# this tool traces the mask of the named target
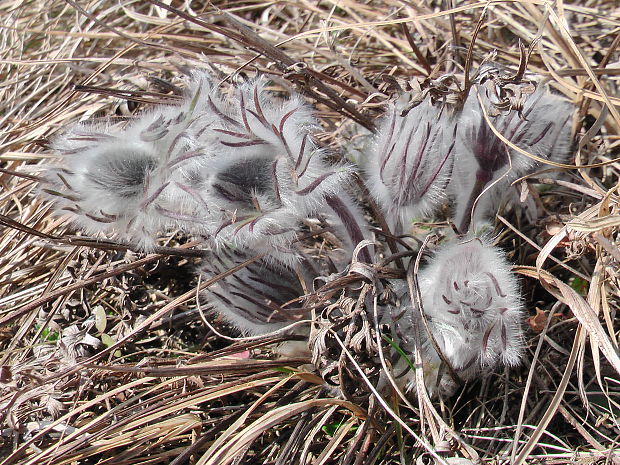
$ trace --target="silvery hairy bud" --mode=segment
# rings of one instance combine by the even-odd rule
[[[533,170],[537,164],[533,159],[508,147],[492,130],[484,116],[481,102],[491,123],[503,137],[523,150],[540,158],[564,161],[567,157],[570,147],[570,124],[574,109],[570,102],[552,94],[546,86],[540,85],[533,94],[528,95],[520,110],[497,111],[489,94],[489,86],[475,85],[471,89],[461,113],[458,123],[455,166],[450,191],[456,202],[455,223],[461,233],[466,233],[470,228],[472,216],[474,220],[473,226],[495,213],[502,195],[508,190],[511,182]],[[477,198],[476,211],[472,211]]]
[[[524,346],[522,329],[523,309],[517,279],[499,250],[480,238],[455,238],[442,247],[420,273],[418,278],[424,311],[432,334],[441,352],[457,375],[462,379],[467,380],[482,372],[489,371],[499,364],[514,366],[519,364]],[[439,364],[439,357],[432,346],[428,344],[427,349],[431,363]]]
[[[454,162],[456,119],[452,110],[448,105],[440,102],[433,103],[427,98],[409,111],[403,110],[399,104],[388,104],[385,117],[379,127],[374,145],[369,151],[366,166],[369,188],[385,211],[391,227],[398,232],[415,218],[430,215],[445,198],[445,188],[450,178]]]
[[[210,311],[218,314],[243,335],[261,335],[275,331],[296,322],[307,318],[309,311],[303,307],[305,294],[312,288],[312,280],[316,273],[309,261],[303,260],[293,268],[269,257],[262,257],[239,269],[208,287],[202,295]],[[201,268],[201,277],[204,282],[236,268],[260,253],[250,249],[241,250],[222,248],[209,254],[203,261]]]
[[[188,193],[182,189],[183,173],[178,162],[201,152],[200,148],[188,132],[194,121],[190,104],[179,106],[161,106],[124,125],[110,121],[78,124],[53,141],[50,148],[61,157],[58,164],[47,168],[40,190],[51,200],[58,214],[68,214],[73,222],[90,234],[103,234],[127,240],[147,250],[151,245],[157,232],[182,227],[191,228],[188,218],[194,211],[193,201],[187,202]]]

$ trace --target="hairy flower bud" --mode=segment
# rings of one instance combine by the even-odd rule
[[[219,116],[217,121],[197,134],[198,143],[204,140],[214,141],[217,148],[206,169],[199,170],[199,183],[194,189],[205,198],[210,199],[210,212],[204,212],[212,222],[212,227],[207,232],[217,244],[233,243],[263,250],[286,250],[295,237],[301,221],[323,209],[327,198],[338,195],[352,173],[349,166],[326,163],[324,152],[313,141],[311,134],[317,127],[310,107],[297,95],[279,100],[267,90],[265,79],[256,79],[235,88],[234,93],[226,98],[221,93],[213,92],[199,101],[199,111]]]
[[[307,260],[297,264],[294,269],[269,257],[263,257],[241,268],[207,288],[203,295],[205,301],[211,311],[220,315],[237,330],[244,335],[260,335],[275,331],[305,318],[308,312],[303,306],[303,297],[311,287],[315,271]],[[242,250],[223,248],[206,256],[200,271],[204,282],[229,271],[260,254],[248,249]]]
[[[461,379],[470,379],[482,371],[490,370],[500,363],[510,366],[519,364],[523,349],[522,318],[522,304],[516,280],[500,251],[479,238],[454,239],[440,249],[419,276],[423,307],[433,336],[441,352]],[[430,344],[427,349],[432,359],[440,360]]]
[[[458,122],[456,158],[453,177],[449,189],[456,202],[455,223],[462,234],[469,230],[474,202],[478,199],[473,217],[476,223],[490,215],[494,215],[501,197],[515,179],[530,172],[537,165],[534,160],[510,148],[494,134],[485,117],[480,102],[484,105],[489,120],[500,134],[516,146],[540,158],[564,161],[570,148],[570,123],[574,109],[568,101],[551,94],[546,86],[539,86],[535,92],[528,96],[520,111],[512,110],[493,116],[497,112],[487,92],[488,87],[477,85],[471,89]],[[494,185],[479,198],[481,193],[491,185]]]
[[[366,170],[369,181],[369,188],[386,212],[389,223],[396,231],[416,217],[430,215],[445,197],[445,188],[449,180],[454,161],[455,135],[455,118],[450,108],[446,105],[439,103],[433,105],[428,97],[418,105],[403,115],[398,105],[390,104],[387,109],[387,115],[380,125],[375,143],[368,155]]]
[[[193,121],[187,107],[161,106],[122,127],[111,122],[78,124],[52,142],[52,149],[61,156],[58,165],[48,167],[40,190],[52,200],[58,213],[69,213],[73,222],[91,234],[103,233],[121,238],[148,249],[158,231],[172,229],[183,225],[185,215],[193,212],[192,206],[185,201],[187,193],[180,188],[174,178],[182,179],[182,173],[176,172],[175,161],[189,153],[202,153],[186,131]]]

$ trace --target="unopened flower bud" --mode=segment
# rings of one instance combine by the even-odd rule
[[[191,123],[191,116],[181,107],[159,107],[122,127],[110,122],[90,124],[80,123],[52,142],[52,149],[61,157],[59,164],[48,167],[40,190],[52,200],[58,213],[69,214],[74,223],[92,235],[101,233],[127,240],[147,249],[152,245],[156,232],[179,227],[185,216],[194,210],[184,200],[187,195],[174,180],[180,176],[170,162],[188,152],[202,153],[186,132]]]
[[[458,122],[456,158],[450,191],[456,202],[455,223],[462,234],[469,230],[474,204],[478,198],[473,215],[475,224],[495,213],[500,199],[512,181],[534,169],[536,161],[512,149],[494,134],[485,117],[480,101],[484,107],[489,120],[501,135],[513,144],[537,157],[557,161],[565,161],[570,147],[570,123],[574,109],[568,101],[551,94],[546,86],[539,86],[535,92],[527,97],[520,111],[497,112],[484,86],[475,84],[470,91]]]
[[[241,268],[210,286],[205,290],[203,297],[209,309],[218,314],[243,335],[260,335],[272,332],[305,318],[308,312],[303,306],[303,296],[312,284],[313,271],[308,262],[297,263],[294,269],[269,257],[263,257]],[[222,248],[206,256],[200,271],[205,282],[242,264],[259,254],[252,250],[237,250],[230,248]]]
[[[445,189],[450,177],[454,161],[455,137],[455,118],[450,108],[442,103],[434,103],[428,98],[403,115],[398,105],[392,104],[388,106],[386,116],[380,125],[375,143],[369,153],[365,168],[369,179],[369,188],[384,209],[391,227],[398,231],[416,217],[429,215],[445,198]]]
[[[265,89],[266,81],[260,78],[240,85],[231,96],[226,97],[214,91],[200,102],[199,110],[220,116],[217,122],[197,134],[198,144],[204,140],[215,141],[216,149],[206,168],[200,171],[201,182],[194,189],[204,197],[210,199],[209,212],[203,212],[211,221],[211,229],[205,232],[218,244],[236,244],[263,250],[285,250],[296,237],[301,221],[323,209],[327,198],[338,195],[348,181],[352,171],[348,165],[331,165],[325,159],[325,154],[312,139],[312,132],[317,129],[311,107],[303,102],[300,96],[294,95],[287,99],[278,99]]]
[[[424,310],[433,336],[444,356],[461,379],[470,379],[482,371],[492,370],[499,362],[512,367],[519,364],[523,349],[522,316],[522,305],[517,282],[501,252],[480,238],[454,239],[440,249],[419,276],[419,282]],[[429,345],[431,356],[433,351]]]

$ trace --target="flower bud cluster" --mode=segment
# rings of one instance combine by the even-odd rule
[[[486,73],[470,88],[461,109],[443,100],[436,101],[429,94],[416,106],[409,110],[402,110],[398,104],[389,104],[373,145],[366,154],[365,169],[371,190],[385,211],[396,234],[407,232],[407,225],[414,219],[432,215],[448,196],[454,201],[453,218],[458,230],[463,234],[476,229],[476,224],[496,213],[500,199],[515,179],[532,171],[537,165],[535,160],[512,148],[494,133],[490,124],[509,142],[535,157],[562,162],[568,158],[573,107],[568,101],[550,93],[547,86],[541,85],[531,94],[520,92],[520,99],[507,107],[494,100],[493,80]],[[475,224],[470,230],[472,216]]]
[[[176,229],[205,237],[218,246],[233,243],[263,251],[286,250],[295,238],[301,221],[325,209],[326,199],[340,195],[351,174],[351,166],[326,163],[324,153],[310,137],[317,126],[310,109],[297,94],[280,102],[265,89],[266,81],[261,78],[235,87],[231,95],[225,97],[208,74],[195,73],[186,97],[180,105],[157,107],[122,127],[108,123],[99,125],[80,124],[54,142],[52,148],[62,156],[60,165],[51,169],[42,190],[55,202],[58,211],[71,213],[73,221],[88,232],[115,235],[148,248],[159,231]]]
[[[225,271],[224,263],[236,263],[238,257],[248,257],[248,253],[264,256],[259,263],[223,279],[211,293],[214,308],[244,333],[254,334],[287,322],[282,313],[268,314],[265,308],[278,308],[293,297],[292,289],[300,290],[286,281],[290,276],[297,278],[294,268],[303,260],[294,243],[306,218],[320,216],[339,233],[350,254],[358,243],[368,237],[365,221],[346,191],[352,172],[351,165],[329,163],[326,154],[311,137],[318,127],[310,107],[296,94],[281,99],[267,90],[268,80],[259,78],[232,87],[228,93],[222,91],[208,73],[196,72],[192,76],[185,96],[179,105],[157,106],[123,125],[110,122],[96,124],[80,123],[52,142],[52,148],[60,157],[59,163],[48,169],[41,190],[53,203],[57,213],[69,214],[74,223],[90,234],[102,234],[126,240],[145,250],[150,250],[159,232],[178,230],[204,239],[214,252],[203,268],[206,279]],[[240,281],[247,288],[240,292]]]
[[[40,191],[52,201],[57,212],[67,214],[86,232],[117,237],[149,250],[160,232],[177,230],[204,239],[210,250],[201,267],[202,280],[212,282],[204,294],[205,305],[244,335],[263,335],[309,317],[306,300],[315,279],[325,273],[296,244],[305,222],[313,217],[325,222],[351,255],[360,242],[369,239],[369,228],[359,206],[349,193],[353,166],[327,162],[326,152],[311,137],[318,127],[310,107],[297,94],[281,99],[267,89],[268,81],[260,78],[232,86],[225,94],[208,73],[193,73],[186,95],[178,105],[155,107],[127,123],[80,123],[52,143],[61,161],[48,169]],[[382,307],[380,318],[389,325],[406,352],[414,350],[412,334],[421,344],[429,390],[449,393],[455,379],[467,380],[502,363],[509,366],[518,364],[523,350],[522,305],[517,282],[500,251],[471,233],[480,221],[497,211],[498,200],[511,182],[535,168],[535,161],[506,144],[491,128],[516,147],[539,158],[563,162],[569,152],[572,106],[543,86],[505,105],[505,101],[494,101],[493,80],[486,75],[475,82],[459,108],[429,93],[411,109],[399,102],[389,105],[364,163],[369,190],[375,196],[395,236],[407,232],[407,224],[415,218],[431,216],[448,198],[454,201],[452,217],[461,235],[447,241],[420,272],[421,308],[414,308],[404,281],[393,284],[398,299]],[[361,247],[355,269],[371,273],[372,249]]]
[[[482,68],[460,107],[430,92],[415,100],[417,105],[405,110],[399,101],[388,105],[374,142],[366,153],[365,172],[370,190],[380,204],[394,235],[407,234],[410,221],[430,216],[448,199],[452,200],[451,217],[461,235],[448,241],[421,271],[419,277],[423,314],[413,307],[406,285],[393,284],[400,310],[393,303],[385,306],[382,321],[391,322],[392,332],[406,353],[413,350],[412,331],[421,340],[429,390],[450,393],[455,379],[467,380],[500,364],[511,366],[519,364],[523,346],[522,307],[517,282],[499,250],[474,235],[487,218],[496,214],[501,200],[514,180],[533,171],[541,158],[564,163],[569,155],[571,122],[574,108],[568,101],[551,93],[546,85],[533,86],[530,81],[500,78],[498,68],[492,65]],[[443,370],[444,361],[450,366],[448,371]]]

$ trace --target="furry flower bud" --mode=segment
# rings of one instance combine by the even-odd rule
[[[494,215],[500,200],[512,181],[532,170],[537,165],[534,160],[510,148],[494,134],[484,116],[481,106],[481,101],[492,124],[506,139],[520,148],[538,157],[562,161],[566,160],[570,147],[570,123],[574,109],[568,101],[551,94],[546,86],[539,86],[535,92],[528,96],[521,111],[512,110],[492,116],[496,111],[484,85],[476,85],[471,90],[460,116],[458,124],[456,159],[453,178],[449,188],[456,201],[455,222],[461,233],[466,233],[469,229],[474,203],[480,194],[490,185],[499,181],[479,199],[473,216],[476,223],[490,215]]]
[[[404,115],[399,105],[390,104],[387,109],[387,115],[381,123],[375,143],[368,155],[366,169],[370,189],[386,212],[390,226],[398,230],[416,217],[429,215],[445,197],[444,191],[450,177],[454,161],[455,135],[455,119],[451,110],[447,105],[439,103],[434,104],[427,98]]]
[[[181,178],[182,174],[175,171],[175,160],[189,153],[201,153],[199,149],[186,132],[193,120],[187,106],[161,106],[122,127],[112,122],[78,124],[52,142],[51,148],[61,157],[57,165],[48,167],[40,190],[52,200],[58,213],[69,213],[73,222],[89,233],[94,234],[101,233],[127,240],[148,249],[158,231],[175,228],[182,224],[185,216],[194,210],[184,199],[189,195],[179,187],[174,178]]]
[[[306,317],[307,310],[302,309],[303,297],[306,293],[305,289],[311,289],[312,281],[315,272],[307,261],[298,263],[295,270],[269,257],[264,257],[238,270],[207,288],[203,296],[210,310],[219,315],[243,335],[259,335],[272,332]],[[236,267],[258,254],[254,251],[222,248],[204,258],[201,272],[204,282]]]
[[[423,307],[433,336],[442,353],[455,371],[463,379],[470,379],[482,371],[492,370],[499,362],[512,367],[519,364],[523,349],[522,316],[522,304],[516,279],[499,250],[479,238],[454,239],[440,249],[419,276]],[[428,353],[438,362],[439,358],[429,344]]]
[[[206,232],[218,245],[238,244],[262,250],[286,250],[295,238],[301,221],[323,209],[327,198],[339,195],[343,186],[347,184],[351,173],[350,166],[329,164],[325,159],[325,153],[313,142],[311,134],[317,127],[310,107],[296,94],[287,99],[279,99],[266,90],[266,81],[260,78],[238,86],[228,98],[214,90],[199,101],[198,112],[218,116],[217,121],[207,126],[196,135],[198,143],[214,143],[216,148],[204,169],[198,170],[197,185],[191,188],[210,201],[209,209],[202,214],[210,219],[211,227]]]

